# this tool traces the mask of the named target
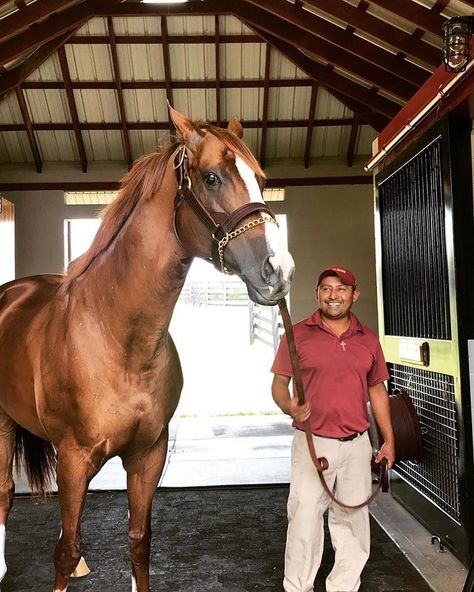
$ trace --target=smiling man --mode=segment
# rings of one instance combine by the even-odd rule
[[[312,315],[294,326],[295,341],[298,351],[306,403],[299,406],[296,394],[290,395],[289,385],[293,374],[286,339],[283,335],[273,366],[272,396],[282,411],[292,417],[295,430],[291,458],[291,478],[288,505],[288,527],[285,557],[285,574],[283,583],[285,592],[312,592],[315,578],[320,565],[324,544],[323,515],[329,508],[328,525],[335,556],[334,566],[326,580],[326,592],[354,592],[359,590],[362,572],[370,552],[370,533],[368,507],[353,509],[344,508],[332,502],[323,488],[309,454],[304,431],[304,421],[309,420],[317,454],[327,458],[330,467],[324,473],[327,483],[338,499],[348,505],[357,505],[368,499],[371,493],[371,460],[372,450],[367,431],[369,426],[367,407],[368,396],[385,442],[377,455],[377,462],[386,457],[388,468],[392,466],[395,455],[388,397],[384,382],[389,376],[380,344],[375,332],[360,323],[350,309],[360,295],[354,275],[346,266],[334,265],[320,272],[314,293],[319,307]]]

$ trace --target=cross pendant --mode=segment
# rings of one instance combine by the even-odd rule
[[[346,351],[346,343],[343,339],[343,341],[340,341],[340,345],[343,351]]]

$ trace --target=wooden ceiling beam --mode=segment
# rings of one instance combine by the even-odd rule
[[[411,34],[405,32],[364,11],[345,2],[330,0],[305,0],[305,4],[319,10],[344,22],[353,27],[360,32],[364,32],[384,42],[399,51],[416,58],[435,68],[440,65],[440,51],[436,48],[420,40],[414,39]]]
[[[97,181],[81,182],[62,181],[58,182],[20,182],[14,183],[4,182],[0,182],[0,191],[34,191],[43,190],[50,191],[54,190],[71,191],[117,191],[120,187],[120,181]],[[337,176],[306,177],[280,178],[267,178],[265,188],[280,188],[292,186],[348,185],[373,185],[373,179],[372,175],[358,175],[348,176],[341,175]]]
[[[21,55],[29,52],[61,34],[76,28],[81,24],[89,19],[93,14],[93,5],[92,0],[86,0],[79,5],[55,15],[53,19],[48,19],[9,39],[0,43],[0,65],[5,65]]]
[[[313,81],[310,103],[308,121],[308,125],[307,129],[305,146],[304,157],[304,164],[305,168],[309,167],[310,156],[311,152],[312,142],[314,126],[314,120],[316,109],[317,99],[319,87],[317,83]]]
[[[222,118],[221,113],[221,90],[220,92],[221,83],[220,66],[221,62],[220,57],[220,46],[221,40],[219,22],[219,17],[217,14],[214,18],[215,30],[215,71],[216,85],[215,84],[216,91],[216,118],[217,126],[220,127]]]
[[[356,147],[359,130],[360,123],[360,119],[357,113],[355,113],[353,119],[348,145],[346,156],[346,160],[348,167],[352,167],[355,159],[356,151]]]
[[[260,163],[263,169],[265,169],[266,163],[266,145],[267,137],[268,119],[269,97],[269,85],[271,58],[271,46],[266,43],[265,65],[263,97],[262,120],[261,134],[260,155]]]
[[[253,5],[252,10],[244,11],[236,4],[236,13],[243,19],[262,30],[315,56],[353,75],[406,101],[417,91],[419,87],[399,78],[390,72],[335,45],[272,14]],[[248,17],[244,17],[246,13],[250,13]]]
[[[369,0],[370,4],[378,6],[408,21],[424,31],[428,31],[438,36],[442,37],[442,29],[443,25],[446,20],[436,11],[427,8],[411,0]]]
[[[20,10],[14,12],[0,20],[0,38],[3,39],[9,37],[47,17],[69,4],[77,4],[69,0],[42,0],[25,6]]]
[[[336,91],[339,97],[347,97],[341,101],[355,111],[353,106],[357,104],[357,109],[360,113],[363,120],[373,126],[377,131],[381,131],[392,117],[400,110],[401,106],[394,102],[379,95],[375,95],[368,89],[343,76],[336,73],[309,58],[292,45],[281,40],[253,26],[255,31],[274,47],[285,55],[288,59],[312,78],[331,92]],[[386,117],[374,116],[374,110]]]
[[[9,70],[6,70],[0,74],[0,99],[14,88],[24,82],[26,78],[62,46],[75,31],[75,29],[58,36],[49,41],[38,49],[27,59],[19,65]],[[61,82],[57,82],[55,88],[62,88]]]
[[[161,19],[161,31],[163,39],[162,49],[163,53],[164,68],[165,80],[166,96],[168,101],[170,105],[174,106],[172,86],[171,65],[169,47],[167,40],[168,34],[167,24],[166,17],[162,16]],[[171,134],[174,134],[175,129],[170,116],[169,117],[169,129]]]
[[[164,42],[161,35],[116,35],[116,44],[136,45],[137,44],[141,45],[145,44],[150,45],[156,44],[160,45]],[[215,44],[215,35],[168,35],[168,44]],[[260,38],[256,35],[245,35],[231,34],[225,35],[219,34],[220,43],[231,44],[246,44],[260,42]],[[109,43],[108,37],[104,35],[79,35],[71,38],[69,42],[72,44],[87,44],[104,45]],[[219,18],[217,14],[215,18]]]
[[[315,127],[331,127],[352,126],[353,122],[353,117],[346,118],[322,119],[314,119],[310,121],[306,119],[298,120],[267,120],[267,127],[275,129],[292,128],[307,128],[309,124]],[[80,122],[79,127],[82,131],[86,130],[101,131],[118,131],[122,128],[120,122]],[[35,131],[73,131],[73,123],[55,122],[57,123],[32,123],[32,129]],[[129,122],[127,125],[129,130],[166,130],[170,128],[168,122]],[[11,132],[24,131],[24,124],[17,123],[13,124],[0,124],[0,132]],[[262,120],[241,120],[245,129],[259,129],[262,125]],[[228,125],[228,121],[223,120],[221,123],[223,127]],[[218,122],[210,122],[215,124]]]
[[[36,172],[41,173],[42,172],[43,164],[38,145],[34,133],[31,120],[25,98],[22,89],[16,86],[15,91],[18,102],[24,125],[23,130],[21,130],[26,132],[35,164]]]
[[[204,80],[196,80],[184,81],[174,80],[172,84],[174,89],[212,89],[216,87],[217,81],[210,79]],[[265,82],[259,78],[254,80],[220,80],[219,84],[221,88],[263,88]],[[122,81],[122,88],[130,90],[137,89],[165,89],[166,85],[165,81],[151,81],[139,80],[137,81]],[[270,80],[268,85],[272,88],[299,87],[308,87],[312,86],[312,79],[302,79],[288,79]],[[112,81],[72,81],[72,85],[74,89],[91,89],[95,90],[106,89],[112,89],[116,87]],[[47,81],[31,80],[24,82],[24,89],[61,89],[63,84],[59,81]]]
[[[342,28],[308,11],[291,4],[285,0],[246,0],[247,2],[264,10],[308,32],[323,38],[346,51],[372,63],[419,87],[426,81],[430,73],[422,68],[405,60],[394,54],[360,37],[354,35],[352,31]]]
[[[114,78],[115,90],[118,102],[121,131],[125,160],[129,168],[132,166],[133,160],[128,129],[127,126],[127,119],[123,94],[120,69],[114,32],[113,21],[112,17],[107,17],[107,23],[109,36]]]
[[[64,46],[61,46],[58,51],[58,55],[67,99],[75,136],[81,162],[82,172],[86,174],[88,166],[87,157],[80,127],[80,123],[77,111],[77,107],[75,102],[74,93],[71,83],[71,78]]]

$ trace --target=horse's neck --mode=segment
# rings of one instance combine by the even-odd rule
[[[153,198],[139,203],[121,232],[99,263],[86,272],[87,277],[82,277],[83,293],[90,306],[96,307],[95,313],[100,322],[103,315],[111,319],[111,331],[115,333],[114,338],[120,341],[129,339],[130,332],[140,332],[142,339],[156,342],[162,335],[166,335],[176,302],[185,280],[190,265],[180,259],[181,250],[173,229],[173,206],[175,185],[171,176],[175,173],[170,169],[166,174],[160,190]]]

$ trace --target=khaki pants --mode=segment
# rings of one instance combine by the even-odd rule
[[[358,590],[360,585],[360,575],[370,554],[370,532],[368,506],[358,509],[346,509],[332,502],[322,487],[319,477],[310,457],[304,432],[296,430],[292,446],[290,491],[288,501],[288,526],[285,556],[285,574],[283,583],[285,592],[312,592],[315,578],[321,562],[324,545],[323,515],[329,507],[328,524],[332,545],[335,551],[335,563],[326,581],[326,592],[353,592]],[[337,440],[313,436],[317,457],[326,457],[330,465],[324,474],[328,486],[343,503],[356,506],[371,495],[371,475],[370,464],[372,450],[367,432],[351,441],[341,442]]]

